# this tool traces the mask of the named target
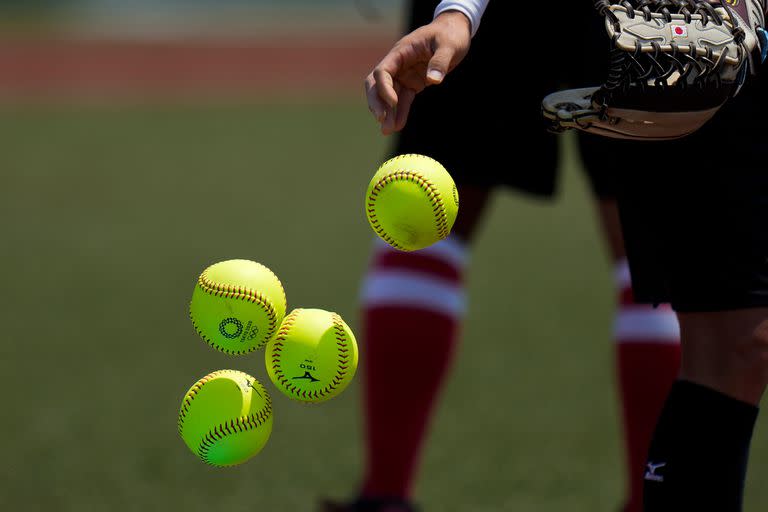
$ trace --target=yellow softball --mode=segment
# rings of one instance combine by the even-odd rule
[[[323,402],[341,393],[353,379],[358,364],[358,353],[356,340],[351,330],[338,314],[318,309],[294,309],[284,320],[276,336],[268,344],[265,351],[265,361],[268,374],[275,386],[288,397],[302,402]]]
[[[451,176],[439,162],[426,156],[415,154],[406,154],[389,159],[381,165],[369,184],[366,196],[365,207],[368,220],[375,233],[394,248],[405,251],[411,251],[425,248],[448,236],[458,213],[459,200],[457,188]]]
[[[250,375],[236,370],[220,370],[211,373],[197,381],[188,391],[182,400],[178,420],[178,431],[188,448],[205,462],[215,466],[229,466],[243,463],[258,453],[266,443],[270,436],[273,422],[271,399],[265,388]]]
[[[241,355],[262,347],[274,336],[284,317],[287,306],[285,292],[279,279],[270,269],[259,263],[248,260],[227,260],[212,265],[205,269],[199,277],[194,289],[190,305],[190,317],[195,328],[201,337],[211,346],[223,352],[233,355]]]

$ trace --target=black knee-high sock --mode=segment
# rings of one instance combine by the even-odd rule
[[[741,510],[749,447],[758,408],[725,395],[706,387],[686,381],[676,381],[672,388],[657,424],[649,452],[648,461],[644,475],[644,512],[669,512],[692,511],[737,512]]]

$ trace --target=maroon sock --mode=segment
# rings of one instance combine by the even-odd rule
[[[669,391],[679,372],[680,353],[679,330],[675,313],[667,306],[654,307],[634,303],[627,265],[621,263],[617,268],[617,283],[620,289],[620,297],[614,332],[617,344],[616,355],[618,386],[621,399],[626,455],[627,497],[624,512],[642,512],[643,478],[648,451],[655,426]]]
[[[362,497],[410,499],[432,413],[452,360],[464,304],[461,276],[465,257],[465,249],[457,240],[449,239],[421,251],[406,254],[378,244],[364,290],[364,325],[362,343],[366,448],[366,472],[362,490]]]

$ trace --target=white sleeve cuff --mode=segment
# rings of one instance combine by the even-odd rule
[[[488,4],[489,0],[442,0],[435,10],[434,16],[436,17],[440,14],[446,11],[451,10],[462,12],[470,20],[472,37],[474,36],[479,27],[481,18]]]

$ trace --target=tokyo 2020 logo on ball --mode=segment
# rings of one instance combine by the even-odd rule
[[[237,338],[242,334],[243,330],[243,326],[242,322],[235,318],[229,318],[223,319],[219,325],[219,332],[225,337],[229,339],[233,339]]]

